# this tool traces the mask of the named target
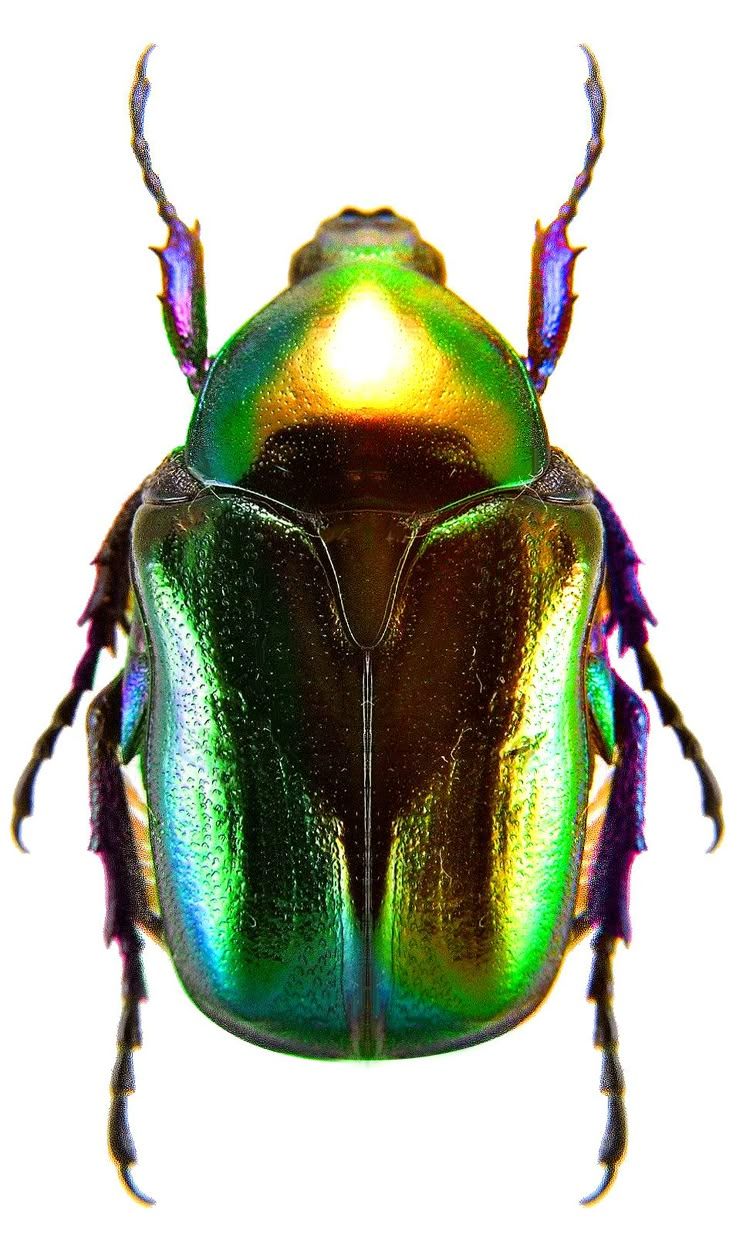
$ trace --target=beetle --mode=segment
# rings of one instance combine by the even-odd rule
[[[210,358],[207,351],[203,261],[198,225],[187,229],[163,191],[143,135],[149,48],[139,62],[131,98],[134,151],[169,235],[161,257],[165,331],[196,401],[185,450],[173,452],[127,501],[99,550],[95,588],[85,610],[87,648],[17,787],[13,829],[18,842],[39,768],[93,683],[99,655],[121,629],[129,634],[125,671],[95,697],[88,715],[92,843],[105,865],[108,905],[106,936],[121,949],[124,991],[109,1126],[111,1152],[126,1186],[138,1197],[127,1111],[144,985],[141,931],[166,946],[190,996],[220,1026],[272,1049],[328,1058],[421,1056],[489,1039],[515,1026],[545,998],[568,946],[593,930],[592,999],[608,1109],[596,1201],[612,1182],[625,1150],[624,1085],[612,1008],[612,956],[618,939],[629,940],[628,873],[642,847],[647,718],[643,702],[610,665],[607,645],[613,637],[636,654],[642,681],[697,770],[717,843],[723,828],[718,788],[648,649],[646,628],[654,620],[638,586],[636,553],[614,509],[565,455],[549,446],[539,402],[570,331],[574,258],[566,234],[602,149],[605,102],[598,67],[587,48],[592,133],[582,170],[552,225],[538,230],[533,250],[528,352],[525,358],[444,286],[444,261],[409,222],[388,211],[345,210],[325,223],[291,261],[290,287]],[[122,766],[140,763],[147,806],[139,804]],[[607,770],[600,789],[593,788],[593,766]]]

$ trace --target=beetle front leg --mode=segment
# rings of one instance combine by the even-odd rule
[[[93,700],[88,713],[88,735],[90,770],[91,837],[90,849],[100,855],[105,870],[106,898],[105,941],[117,941],[122,961],[122,1009],[117,1036],[118,1049],[110,1083],[111,1097],[108,1132],[110,1151],[125,1186],[136,1199],[145,1204],[152,1204],[152,1200],[138,1190],[131,1177],[130,1169],[137,1157],[128,1121],[127,1100],[135,1089],[132,1052],[141,1046],[140,1003],[147,998],[141,956],[144,943],[137,927],[143,927],[156,937],[160,936],[160,922],[149,911],[145,886],[135,846],[126,793],[118,756],[122,691],[121,674]]]
[[[589,187],[594,169],[603,148],[603,129],[605,114],[605,97],[596,58],[586,46],[581,45],[588,62],[589,75],[585,87],[591,112],[592,132],[586,149],[583,167],[574,182],[570,193],[554,221],[544,229],[537,223],[532,255],[528,328],[528,353],[526,364],[534,389],[541,395],[563,351],[570,328],[575,296],[573,292],[573,269],[581,249],[571,247],[567,237],[567,227],[576,215],[580,199]]]
[[[190,229],[179,218],[175,208],[167,198],[160,179],[152,166],[149,146],[144,134],[145,109],[150,87],[146,74],[148,58],[153,45],[146,48],[139,59],[129,101],[132,132],[132,148],[143,174],[144,183],[156,202],[159,214],[168,227],[167,245],[160,248],[152,247],[161,262],[163,288],[160,297],[166,333],[175,358],[193,393],[197,393],[201,388],[211,361],[207,354],[207,326],[203,251],[198,222]]]
[[[129,554],[130,534],[134,516],[142,501],[144,484],[124,504],[93,562],[96,572],[94,588],[79,623],[89,625],[86,648],[75,670],[69,691],[57,706],[49,725],[36,742],[31,757],[16,786],[11,831],[18,846],[25,850],[20,834],[23,821],[32,815],[35,780],[42,763],[51,757],[60,732],[73,724],[77,709],[83,694],[92,688],[101,651],[107,647],[114,654],[117,625],[127,631],[127,607],[130,590]]]

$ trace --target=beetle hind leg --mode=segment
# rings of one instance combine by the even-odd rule
[[[129,937],[116,936],[123,961],[122,1010],[117,1036],[118,1050],[110,1082],[111,1098],[108,1132],[110,1154],[118,1169],[122,1182],[134,1198],[145,1205],[153,1205],[155,1201],[138,1189],[132,1178],[131,1167],[138,1159],[130,1128],[127,1110],[128,1097],[134,1092],[135,1086],[132,1056],[142,1043],[139,1006],[147,998],[141,959],[142,941],[138,932]]]
[[[118,755],[122,698],[122,675],[118,677],[93,700],[88,713],[88,730],[92,835],[89,848],[100,855],[105,870],[106,888],[106,915],[104,932],[106,943],[116,940],[122,960],[122,1009],[117,1035],[117,1054],[110,1082],[111,1095],[108,1135],[111,1156],[127,1189],[140,1203],[149,1204],[153,1202],[135,1186],[130,1170],[137,1157],[128,1119],[127,1102],[134,1089],[133,1052],[141,1046],[140,1005],[147,997],[142,962],[143,942],[139,926],[160,939],[160,920],[151,913],[136,847],[125,785]]]
[[[608,1111],[606,1125],[599,1152],[599,1162],[605,1169],[600,1183],[594,1192],[581,1200],[581,1205],[590,1205],[599,1200],[610,1187],[626,1151],[627,1135],[626,1113],[624,1100],[625,1084],[623,1072],[618,1055],[618,1032],[613,1010],[613,981],[612,960],[618,938],[599,930],[593,941],[594,956],[588,989],[588,999],[595,1003],[594,1045],[601,1051],[603,1057],[600,1090],[608,1098]]]
[[[629,910],[629,877],[634,858],[646,848],[643,835],[648,713],[640,697],[612,670],[611,674],[617,757],[604,819],[588,880],[587,907],[573,925],[573,934],[579,936],[582,930],[596,928],[592,944],[594,954],[587,998],[595,1004],[594,1044],[602,1053],[601,1091],[608,1099],[607,1120],[599,1152],[599,1162],[604,1168],[604,1175],[596,1191],[581,1201],[586,1206],[596,1201],[610,1188],[626,1150],[625,1081],[618,1055],[618,1034],[613,1011],[613,983],[612,960],[618,939],[629,942],[631,934]]]

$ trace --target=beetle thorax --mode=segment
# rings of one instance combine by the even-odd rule
[[[538,402],[521,359],[498,332],[445,287],[410,261],[411,245],[424,245],[413,226],[384,211],[368,217],[352,212],[322,226],[314,242],[297,256],[298,277],[295,283],[235,334],[214,360],[198,401],[186,448],[188,466],[202,482],[254,490],[304,511],[363,506],[427,512],[482,491],[524,486],[540,475],[547,462],[547,442]]]

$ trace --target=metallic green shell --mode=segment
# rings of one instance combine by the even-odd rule
[[[516,1024],[541,1000],[552,982],[567,942],[584,830],[591,767],[585,698],[586,643],[601,571],[601,523],[592,505],[544,503],[527,493],[491,495],[452,506],[424,519],[393,513],[332,513],[328,526],[250,494],[203,491],[186,503],[145,504],[135,520],[133,553],[135,583],[151,661],[144,763],[152,845],[167,942],[186,989],[206,1014],[238,1035],[273,1048],[324,1057],[398,1057],[431,1053],[491,1037]]]
[[[196,405],[185,453],[189,469],[205,483],[245,486],[263,492],[258,474],[298,435],[318,435],[345,446],[351,474],[361,473],[362,504],[370,493],[364,477],[375,469],[374,452],[377,431],[412,453],[415,434],[438,441],[445,464],[455,468],[457,500],[473,492],[526,485],[540,475],[548,460],[547,439],[538,401],[523,362],[502,337],[458,297],[422,273],[372,253],[313,273],[286,291],[237,332],[217,356]],[[295,506],[303,505],[304,472],[286,481],[289,458],[272,468],[267,494],[273,495],[274,470],[282,472],[280,499]]]

